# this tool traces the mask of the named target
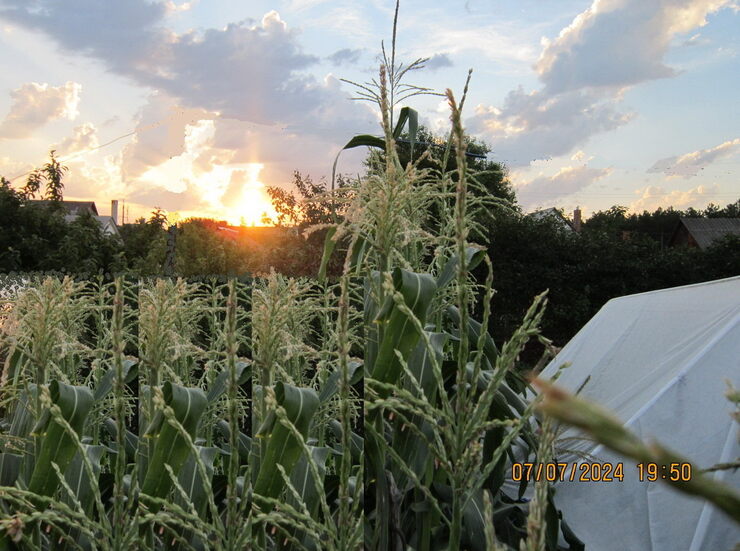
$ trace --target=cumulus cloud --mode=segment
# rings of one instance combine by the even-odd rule
[[[527,207],[545,202],[550,202],[556,199],[576,193],[611,173],[611,169],[590,168],[584,165],[577,167],[564,167],[552,176],[541,176],[534,179],[517,187],[517,195],[521,203]]]
[[[297,40],[297,30],[289,28],[276,11],[270,11],[259,21],[248,19],[217,29],[195,30],[178,34],[164,27],[164,18],[168,11],[166,4],[137,0],[109,4],[83,0],[71,0],[62,4],[49,0],[39,0],[32,3],[12,1],[0,13],[1,17],[48,33],[66,49],[99,58],[115,71],[179,99],[184,106],[215,111],[226,117],[263,123],[291,120],[320,106],[327,98],[320,83],[303,71],[320,60],[303,52]]]
[[[122,172],[125,179],[130,180],[138,178],[148,170],[184,153],[187,127],[201,120],[213,119],[215,115],[201,109],[190,109],[182,107],[175,99],[165,94],[156,93],[149,96],[147,103],[142,107],[137,117],[136,133],[132,141],[123,148],[122,155]]]
[[[631,120],[634,114],[618,112],[612,101],[603,99],[596,93],[589,91],[576,91],[550,96],[540,91],[527,93],[520,87],[507,95],[502,108],[478,106],[475,115],[467,121],[467,128],[473,132],[483,133],[492,144],[494,156],[511,166],[524,166],[535,160],[567,154],[595,134],[615,129]]]
[[[126,2],[99,2],[95,0],[69,0],[62,2],[47,0],[5,0],[0,10],[0,17],[34,30],[45,32],[51,36],[66,50],[84,53],[96,58],[105,60],[114,71],[122,73],[145,73],[159,70],[159,61],[165,53],[164,48],[171,34],[159,25],[169,9],[166,3],[143,0],[130,0]]]
[[[635,191],[640,196],[637,200],[630,204],[629,209],[634,212],[653,211],[659,208],[666,208],[671,206],[677,209],[682,209],[690,206],[701,208],[712,202],[719,190],[719,186],[715,184],[711,186],[699,186],[686,191],[678,190],[667,191],[663,188],[659,186],[651,186]]]
[[[81,89],[81,84],[69,81],[63,85],[55,87],[45,83],[41,84],[33,82],[24,84],[11,92],[12,104],[8,113],[0,125],[0,138],[18,139],[30,137],[34,131],[52,120],[63,118],[74,120],[78,114],[79,96]]]
[[[660,160],[647,170],[648,173],[662,173],[669,177],[682,177],[687,179],[698,175],[700,171],[714,162],[720,159],[732,157],[740,153],[740,138],[725,141],[725,142],[712,148],[695,151],[679,156],[668,157]]]
[[[589,8],[580,14],[552,41],[545,40],[543,51],[535,67],[548,92],[555,93],[587,87],[602,87],[619,88],[650,80],[674,76],[677,72],[662,62],[674,36],[705,25],[707,15],[731,4],[730,0],[658,0],[647,2],[640,0],[595,0]]]
[[[453,63],[448,53],[436,53],[425,63],[425,67],[430,70],[437,70],[441,68],[449,67],[453,67]]]
[[[543,49],[534,67],[543,88],[527,94],[521,89],[510,92],[501,109],[480,105],[472,122],[475,128],[485,131],[494,148],[502,151],[500,156],[514,166],[527,164],[531,159],[565,154],[595,135],[612,130],[630,121],[634,114],[621,112],[619,106],[623,93],[627,88],[647,81],[674,76],[678,71],[664,64],[664,58],[674,38],[706,24],[706,16],[731,5],[731,0],[594,0],[591,6],[581,13],[552,40],[543,39]],[[556,117],[568,123],[559,124]]]
[[[50,0],[6,0],[0,11],[0,17],[48,34],[64,49],[99,59],[110,69],[156,91],[138,116],[136,137],[125,148],[121,157],[123,176],[126,181],[135,181],[152,168],[184,155],[186,128],[199,120],[216,120],[214,144],[202,147],[189,164],[190,177],[212,172],[220,166],[246,158],[250,162],[263,162],[251,155],[259,148],[264,154],[268,142],[275,147],[269,154],[287,166],[283,173],[331,157],[348,138],[357,133],[375,131],[377,122],[369,106],[351,101],[337,79],[331,76],[321,80],[305,72],[320,60],[303,52],[298,39],[298,31],[288,26],[274,10],[257,21],[248,19],[219,28],[175,33],[165,27],[167,13],[173,10],[173,3],[152,3],[147,0],[133,0],[109,5],[88,0],[71,0],[63,4]],[[351,62],[360,51],[351,50],[334,53],[335,61]],[[268,164],[263,175],[274,175],[275,169]],[[331,165],[329,161],[320,168],[324,174]]]
[[[99,146],[96,127],[91,122],[87,122],[74,128],[72,135],[67,137],[59,143],[53,146],[52,149],[56,150],[57,154],[61,156],[88,150],[95,148]]]
[[[345,64],[350,65],[358,62],[363,51],[362,49],[343,48],[326,57],[327,59],[335,65],[340,66]]]

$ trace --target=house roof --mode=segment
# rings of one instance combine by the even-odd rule
[[[740,218],[681,218],[679,223],[684,225],[696,242],[699,248],[703,249],[709,246],[713,241],[729,234],[740,235]]]
[[[563,229],[575,231],[570,221],[562,215],[560,211],[553,207],[535,211],[531,213],[527,214],[527,216],[535,220],[542,220],[546,218],[551,218],[556,220],[560,224]]]
[[[120,233],[115,222],[111,216],[100,216],[92,215],[97,220],[101,227],[104,232],[109,234],[120,235]],[[64,220],[69,223],[75,221],[79,216],[79,214],[64,214]]]
[[[85,211],[89,211],[97,216],[98,212],[95,203],[92,201],[72,201],[63,200],[60,203],[70,215],[78,215]],[[47,204],[52,201],[46,200],[33,200],[32,203],[39,204]]]

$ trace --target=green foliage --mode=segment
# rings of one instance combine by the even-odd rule
[[[125,267],[122,245],[118,238],[102,232],[99,222],[88,213],[82,215],[69,222],[65,222],[64,213],[56,200],[42,203],[28,201],[22,192],[18,192],[9,186],[0,186],[0,271],[56,271],[93,274],[99,272],[113,273]]]
[[[594,213],[583,225],[583,232],[598,232],[621,238],[626,237],[649,237],[663,247],[667,247],[671,237],[682,217],[733,218],[740,217],[740,200],[721,208],[717,205],[711,203],[703,210],[698,210],[691,208],[683,211],[669,207],[665,209],[659,208],[652,212],[645,211],[638,213],[628,214],[625,206],[614,206],[607,210]]]
[[[63,195],[64,185],[63,180],[64,174],[68,171],[68,167],[61,164],[55,156],[55,150],[51,150],[49,156],[49,160],[42,168],[35,170],[30,173],[22,190],[23,196],[27,199],[33,199],[40,190],[43,184],[46,183],[46,192],[43,198],[55,202],[63,201]]]
[[[292,191],[274,186],[267,187],[267,193],[271,198],[273,206],[278,216],[274,223],[279,226],[287,226],[303,228],[315,225],[332,223],[333,219],[331,203],[327,199],[327,185],[323,179],[318,182],[314,182],[309,175],[304,176],[299,172],[295,170],[292,184],[298,193],[298,197]],[[338,188],[346,187],[347,183],[345,179],[340,177],[338,181]]]
[[[123,241],[123,246],[127,269],[137,275],[154,275],[162,273],[164,266],[167,246],[165,225],[166,219],[161,211],[157,208],[148,221],[142,218],[133,223],[121,226],[119,230]]]
[[[621,224],[630,219],[623,208],[615,207],[597,214],[584,223],[584,229],[579,235],[563,229],[551,218],[538,219],[517,214],[501,214],[487,224],[488,250],[491,257],[497,259],[495,277],[497,292],[497,306],[492,316],[489,329],[497,342],[508,338],[518,326],[518,321],[529,305],[526,297],[547,290],[550,305],[543,319],[543,332],[558,346],[562,346],[609,300],[619,296],[734,276],[740,273],[740,249],[737,236],[728,236],[704,250],[681,247],[661,247],[660,241],[635,229],[628,240],[622,238]],[[537,360],[538,350],[530,350],[525,357],[530,364]],[[655,220],[662,221],[671,211],[659,211],[655,213]],[[478,282],[486,275],[481,268],[475,271]]]

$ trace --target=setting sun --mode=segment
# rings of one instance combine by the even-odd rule
[[[236,193],[231,205],[225,205],[228,210],[227,220],[234,225],[259,226],[266,225],[262,218],[274,218],[276,214],[269,197],[266,192],[265,185],[257,179],[264,165],[258,163],[251,163],[244,169],[232,172],[232,185],[241,183],[241,193]]]

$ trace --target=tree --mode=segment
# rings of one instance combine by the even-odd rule
[[[15,191],[12,187],[3,185],[0,189],[0,271],[10,271],[49,270],[58,269],[58,264],[54,256],[60,241],[66,233],[66,226],[62,213],[57,209],[52,209],[49,205],[28,203],[24,191]]]
[[[27,200],[24,191],[17,191],[4,183],[0,188],[0,271],[37,271],[58,270],[74,273],[94,273],[100,271],[113,272],[124,268],[122,245],[118,239],[104,234],[98,221],[88,213],[69,223],[65,222],[64,216],[56,201],[48,203],[36,203]]]
[[[303,228],[313,225],[333,223],[334,218],[332,212],[332,199],[328,194],[327,184],[323,178],[317,182],[313,181],[310,175],[303,176],[299,171],[294,171],[292,184],[297,191],[297,197],[293,191],[274,186],[267,187],[267,192],[271,199],[274,208],[278,216],[274,223],[280,226],[297,226]],[[338,191],[336,198],[341,205],[342,188],[346,188],[348,183],[346,179],[340,175],[336,178]],[[341,215],[341,206],[339,210]]]
[[[60,241],[55,257],[57,262],[57,268],[66,272],[91,275],[98,272],[111,273],[119,272],[125,268],[125,261],[122,243],[119,237],[105,234],[102,230],[99,222],[88,210],[67,224],[65,235]]]
[[[161,208],[156,208],[148,220],[140,218],[133,224],[126,224],[120,228],[127,268],[138,275],[154,275],[161,274],[164,266],[167,250],[167,233],[165,229],[167,218]]]
[[[68,170],[67,166],[61,164],[55,156],[55,150],[50,150],[50,160],[40,169],[35,170],[30,173],[22,190],[23,194],[26,199],[32,199],[40,190],[43,183],[46,183],[46,192],[44,196],[47,200],[58,202],[63,201],[63,192],[64,188],[63,177]]]
[[[62,201],[64,188],[63,179],[64,174],[68,171],[68,167],[60,163],[55,157],[55,150],[50,150],[50,160],[44,166],[42,170],[46,183],[46,199],[53,201]]]
[[[470,188],[471,194],[484,195],[507,201],[511,205],[516,205],[516,197],[510,182],[507,177],[507,169],[503,164],[488,160],[487,156],[492,150],[486,143],[474,137],[466,136],[467,165],[470,175],[477,185]],[[419,169],[429,169],[436,173],[450,172],[454,174],[457,168],[456,156],[454,150],[450,149],[445,163],[445,154],[447,150],[447,138],[435,135],[426,127],[420,126],[417,131],[412,154],[411,145],[408,133],[403,133],[397,143],[397,149],[401,166],[406,166],[409,162],[417,161]],[[383,166],[384,152],[374,149],[369,152],[364,163],[370,173],[378,166]]]

